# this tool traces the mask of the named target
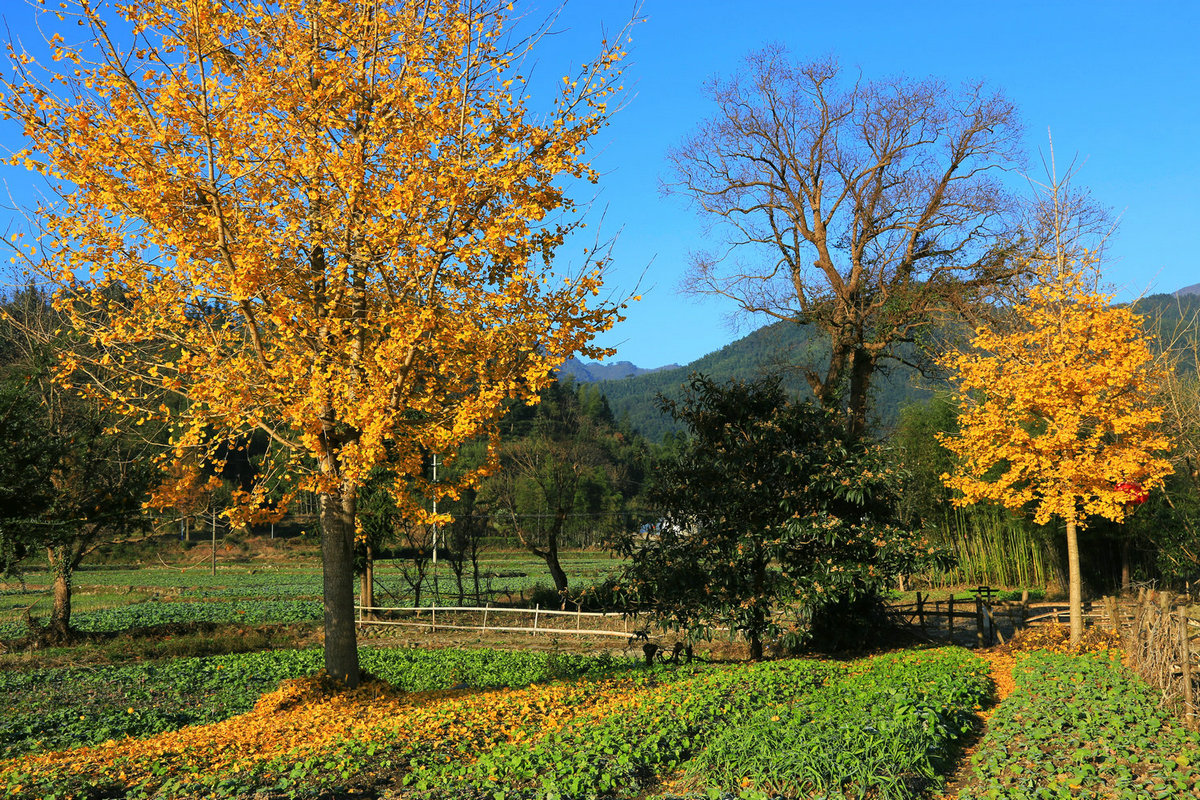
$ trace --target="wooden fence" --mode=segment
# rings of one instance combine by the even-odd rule
[[[1179,713],[1188,729],[1197,730],[1196,678],[1200,673],[1195,637],[1200,624],[1189,616],[1186,597],[1177,597],[1167,593],[1141,590],[1136,599],[1119,603],[1111,602],[1112,624],[1120,629],[1128,665],[1148,683],[1162,692],[1164,705]]]
[[[1107,597],[1085,603],[1083,613],[1085,624],[1098,625],[1120,633],[1127,664],[1149,684],[1161,692],[1163,705],[1175,711],[1189,728],[1197,730],[1200,714],[1197,704],[1196,680],[1200,677],[1200,653],[1195,640],[1200,623],[1189,616],[1186,598],[1142,589],[1135,599]],[[1066,603],[990,602],[988,587],[979,587],[974,598],[931,602],[919,593],[915,603],[892,607],[888,610],[897,618],[915,627],[928,637],[962,642],[973,635],[976,644],[987,645],[1005,640],[1005,630],[1010,634],[1024,627],[1069,623],[1069,607]]]
[[[497,606],[489,603],[481,606],[356,607],[359,625],[412,627],[430,630],[470,630],[517,633],[590,635],[646,639],[650,632],[648,623],[616,613],[605,613]],[[919,592],[914,603],[888,606],[887,611],[897,621],[910,625],[928,640],[943,639],[981,646],[1003,643],[1020,627],[1065,618],[1068,609],[1064,604],[1015,602],[995,603],[992,599],[994,592],[990,587],[978,587],[973,598],[932,601]]]
[[[1030,607],[1028,603],[997,603],[993,601],[995,591],[989,587],[978,587],[970,599],[951,597],[947,600],[931,601],[926,594],[918,592],[914,603],[887,605],[887,612],[894,620],[912,627],[924,637],[931,640],[944,638],[950,641],[973,640],[978,646],[987,646],[997,643],[1004,643],[1013,631],[1024,624]]]

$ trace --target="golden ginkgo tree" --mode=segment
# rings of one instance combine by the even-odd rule
[[[79,0],[72,8],[54,10],[65,30],[89,32],[77,47],[53,32],[49,65],[12,46],[0,91],[0,110],[23,125],[29,146],[11,159],[46,174],[55,195],[35,211],[43,233],[18,253],[59,284],[58,305],[94,345],[95,359],[68,359],[63,374],[91,375],[86,389],[130,414],[170,421],[172,460],[193,464],[257,442],[258,481],[235,497],[234,522],[279,512],[297,489],[320,494],[327,670],[354,685],[357,681],[352,564],[356,493],[371,471],[383,464],[395,475],[397,498],[419,516],[414,496],[429,452],[451,459],[461,441],[490,431],[505,399],[535,397],[555,366],[571,354],[602,355],[591,339],[619,318],[621,304],[600,296],[603,257],[592,248],[568,271],[552,271],[552,256],[580,222],[564,184],[597,179],[584,156],[589,139],[606,123],[620,77],[621,40],[604,42],[596,56],[532,109],[523,72],[539,36],[519,34],[508,5],[487,0],[131,0],[105,7],[97,0]]]
[[[1099,278],[1097,261],[1085,256],[1080,262],[1052,258],[1036,266],[1038,279],[1029,289],[1027,299],[1014,307],[1009,330],[977,330],[971,352],[951,354],[945,361],[957,386],[960,409],[958,434],[938,437],[959,459],[953,472],[942,476],[946,484],[959,493],[954,502],[960,506],[988,500],[1012,509],[1031,511],[1037,524],[1060,518],[1066,526],[1072,644],[1077,644],[1082,634],[1082,595],[1077,533],[1091,515],[1121,522],[1134,495],[1161,487],[1171,468],[1164,456],[1170,443],[1159,427],[1161,412],[1152,401],[1157,371],[1139,315],[1127,307],[1111,306],[1112,298],[1096,290]]]

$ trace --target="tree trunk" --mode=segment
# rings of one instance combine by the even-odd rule
[[[1067,520],[1066,528],[1070,619],[1070,645],[1077,648],[1082,640],[1083,632],[1082,603],[1082,583],[1079,556],[1076,521],[1073,517]]]
[[[366,550],[364,568],[361,581],[360,602],[364,608],[371,608],[375,606],[375,598],[373,588],[373,548],[369,540],[365,546]],[[364,618],[373,618],[374,613],[370,611],[364,611]]]
[[[554,590],[558,591],[558,594],[563,594],[566,589],[566,572],[563,571],[563,565],[558,563],[558,549],[555,548],[545,552],[546,566],[550,568],[550,577],[554,583]]]
[[[473,539],[470,546],[470,556],[473,578],[474,595],[478,604],[480,601],[481,593],[480,572],[479,568],[477,540]],[[476,532],[472,529],[472,537],[477,536]]]
[[[325,642],[324,640],[324,663],[327,674],[352,688],[358,685],[360,677],[356,640],[356,628],[354,610],[354,562],[353,549],[355,504],[354,487],[344,484],[340,494],[323,493],[320,497],[320,510],[323,571]]]
[[[748,632],[750,647],[750,659],[755,662],[763,660],[763,646],[760,632],[755,629]]]
[[[466,605],[465,599],[466,597],[466,586],[464,582],[464,570],[465,564],[462,558],[462,554],[460,552],[457,557],[450,562],[455,575],[459,605]]]
[[[806,378],[818,403],[828,409],[837,410],[842,396],[842,377],[851,352],[848,345],[838,333],[837,329],[822,325],[821,329],[826,331],[831,337],[830,361],[823,377],[814,369],[805,370]]]
[[[542,555],[548,566],[556,591],[563,596],[568,587],[568,579],[560,563],[558,555],[558,542],[563,520],[556,519],[555,525],[548,535],[547,547]]]
[[[848,406],[847,434],[851,441],[858,441],[865,435],[867,427],[868,404],[871,378],[875,369],[875,360],[866,350],[859,348],[854,351],[851,367]]]
[[[766,627],[766,610],[762,604],[765,600],[764,595],[767,561],[760,549],[752,565],[753,573],[752,585],[753,591],[753,597],[749,600],[753,604],[750,610],[750,622],[747,632],[750,645],[750,657],[753,662],[761,661],[763,657],[762,634]]]
[[[1130,593],[1132,589],[1131,572],[1131,544],[1130,540],[1127,536],[1122,538],[1121,547],[1121,572],[1120,579],[1121,593],[1126,594]]]
[[[72,610],[72,578],[74,565],[69,546],[57,545],[48,549],[48,559],[53,575],[53,606],[49,625],[51,630],[59,636],[69,635]]]

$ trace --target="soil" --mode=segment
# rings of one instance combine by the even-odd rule
[[[161,625],[110,633],[72,631],[67,637],[47,629],[0,645],[0,669],[28,669],[112,663],[315,646],[321,644],[324,636],[318,624],[290,624],[238,625],[198,622]],[[360,647],[473,648],[589,654],[607,653],[614,656],[644,658],[644,641],[617,637],[529,634],[496,631],[430,630],[426,628],[366,628],[359,631]],[[694,655],[713,661],[739,661],[748,658],[748,647],[743,643],[717,640],[696,645]],[[668,636],[656,640],[668,657],[676,641]]]
[[[548,651],[581,654],[607,653],[614,656],[644,657],[644,641],[611,637],[509,633],[497,631],[423,630],[411,629],[360,632],[359,643],[360,647],[463,648],[480,648],[527,651]],[[742,661],[748,659],[749,651],[746,643],[716,640],[697,644],[694,649],[695,656],[714,661]],[[669,657],[676,639],[667,637],[656,640]]]
[[[167,624],[114,632],[91,632],[71,631],[67,636],[47,628],[14,641],[0,642],[0,669],[24,669],[106,664],[169,658],[215,655],[271,649],[300,648],[318,644],[322,637],[317,624],[242,625],[196,622]]]

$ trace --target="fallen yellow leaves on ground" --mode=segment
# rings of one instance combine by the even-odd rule
[[[1057,653],[1074,654],[1122,649],[1120,632],[1100,626],[1087,627],[1078,647],[1071,647],[1069,626],[1058,624],[1032,626],[1019,631],[1010,643],[996,650],[1013,653],[1037,650],[1044,650]]]
[[[46,775],[74,775],[130,787],[171,777],[186,785],[188,776],[279,768],[333,751],[340,742],[403,744],[409,751],[427,758],[482,751],[502,742],[533,741],[574,721],[603,718],[617,710],[639,706],[632,682],[625,680],[532,686],[519,689],[467,689],[412,693],[398,692],[383,682],[369,681],[352,690],[341,690],[326,677],[285,681],[277,691],[264,695],[251,712],[215,724],[194,726],[143,739],[128,738],[91,747],[30,756],[8,762],[2,770],[25,773],[33,780]]]

